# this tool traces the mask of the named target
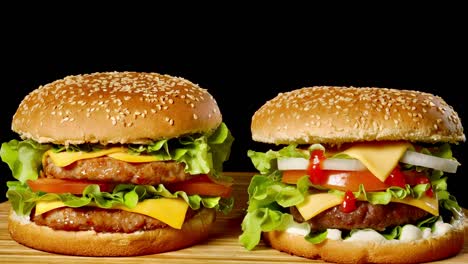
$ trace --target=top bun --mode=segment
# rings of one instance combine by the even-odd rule
[[[460,119],[455,110],[441,98],[432,94],[414,91],[382,88],[331,87],[325,86],[303,88],[280,94],[266,103],[252,116],[251,130],[253,140],[266,143],[283,144],[295,143],[300,144],[310,144],[314,143],[337,144],[349,142],[395,140],[432,143],[439,142],[447,142],[454,143],[466,140]]]
[[[187,134],[209,132],[217,128],[223,120],[216,101],[206,90],[191,82],[182,78],[154,73],[120,72],[103,72],[81,75],[69,76],[40,87],[29,94],[22,101],[13,118],[12,125],[12,130],[16,132],[24,139],[32,139],[40,143],[71,144],[94,143],[106,144],[115,143],[127,143],[144,144],[155,140],[182,136]]]

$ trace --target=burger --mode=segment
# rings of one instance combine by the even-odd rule
[[[265,243],[277,250],[308,258],[341,263],[412,263],[433,261],[455,255],[463,249],[464,239],[463,213],[454,196],[447,191],[447,177],[456,172],[459,163],[452,155],[451,145],[465,141],[462,124],[456,112],[441,98],[432,94],[415,91],[380,88],[336,87],[308,87],[279,94],[259,108],[253,115],[251,125],[252,139],[265,147],[264,152],[249,150],[248,155],[259,173],[253,176],[248,188],[249,198],[247,211],[242,223],[242,233],[238,240],[250,251],[258,245],[262,237]]]
[[[90,256],[127,256],[149,254],[176,250],[196,244],[209,236],[218,212],[228,213],[233,204],[231,179],[222,175],[223,162],[228,159],[233,138],[222,117],[216,101],[208,91],[185,79],[156,73],[132,72],[99,72],[89,74],[69,76],[42,86],[28,94],[21,102],[12,120],[12,130],[21,137],[2,144],[0,153],[2,159],[9,167],[15,180],[7,182],[8,189],[6,195],[11,204],[8,227],[12,239],[28,247],[60,254]]]

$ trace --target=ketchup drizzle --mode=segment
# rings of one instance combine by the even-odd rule
[[[385,184],[392,186],[397,186],[403,188],[405,188],[406,183],[405,176],[402,172],[399,165],[397,165],[393,170],[385,181]]]
[[[319,185],[325,183],[326,178],[324,173],[322,169],[321,168],[321,162],[326,159],[322,150],[321,150],[316,149],[311,152],[309,165],[307,171],[310,181],[314,184]]]
[[[345,193],[344,199],[340,208],[341,211],[345,213],[348,213],[353,211],[356,210],[356,199],[353,193],[353,192],[348,190]]]

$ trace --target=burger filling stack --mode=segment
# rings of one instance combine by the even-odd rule
[[[380,88],[334,87],[310,87],[280,94],[263,105],[253,116],[251,126],[253,140],[264,143],[265,151],[249,151],[248,155],[259,173],[252,178],[248,191],[249,195],[248,210],[242,224],[241,242],[249,251],[259,244],[262,236],[265,242],[278,250],[313,259],[320,258],[326,261],[339,262],[410,263],[432,261],[454,255],[461,251],[464,239],[463,226],[464,215],[454,196],[448,190],[448,176],[456,173],[459,163],[452,155],[452,145],[466,140],[461,123],[456,111],[441,98],[431,94],[414,91]]]

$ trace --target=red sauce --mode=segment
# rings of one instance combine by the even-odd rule
[[[405,176],[402,172],[399,166],[396,166],[385,181],[385,184],[392,186],[396,186],[404,188],[406,184]]]
[[[431,186],[430,181],[427,177],[421,176],[416,178],[416,184],[425,184],[429,183],[430,184],[430,188],[425,192],[428,197],[433,197],[434,193],[433,194],[432,184]]]
[[[356,199],[352,191],[346,191],[345,194],[344,199],[340,208],[341,211],[345,213],[348,213],[354,211],[356,208]]]
[[[323,184],[327,181],[326,180],[325,174],[321,168],[321,162],[326,159],[322,150],[313,150],[311,153],[309,165],[307,171],[309,178],[312,183],[318,185]]]

